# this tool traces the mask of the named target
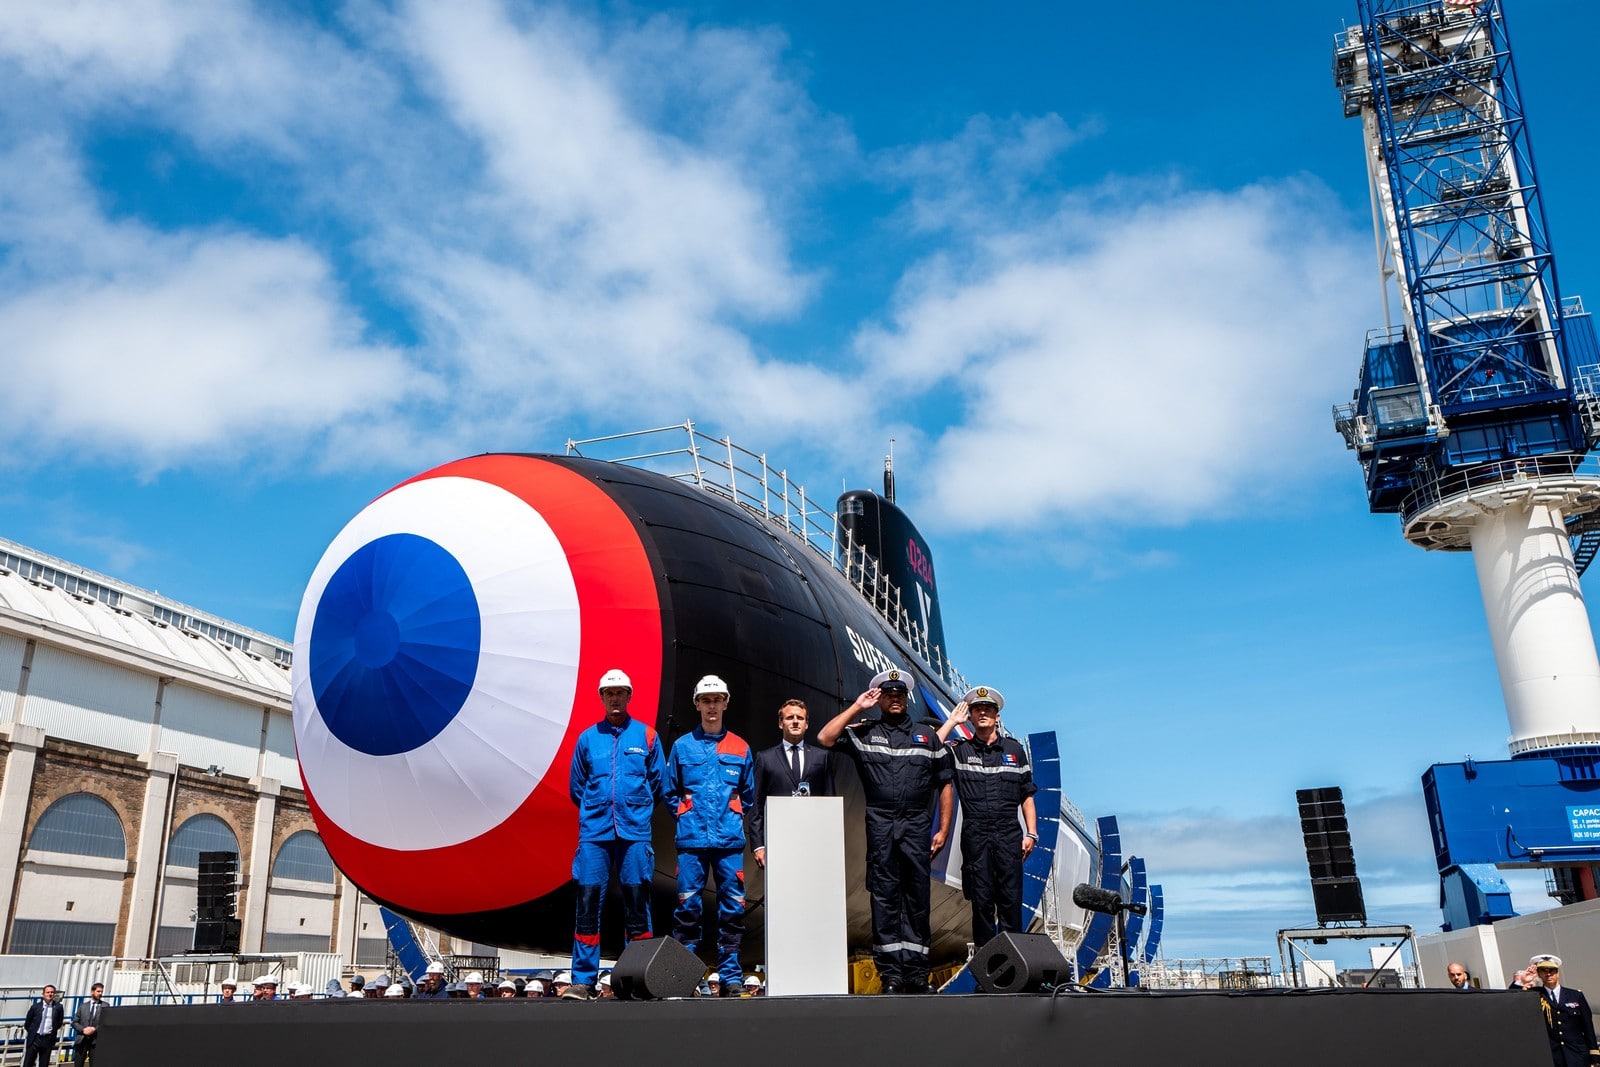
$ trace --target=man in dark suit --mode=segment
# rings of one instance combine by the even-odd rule
[[[1597,1042],[1591,1011],[1582,991],[1560,985],[1561,959],[1549,953],[1533,956],[1529,965],[1537,974],[1541,983],[1539,994],[1542,999],[1554,1067],[1587,1067],[1600,1059],[1600,1046]]]
[[[56,999],[57,989],[52,985],[45,985],[42,992],[42,998],[30,1007],[25,1018],[26,1041],[23,1067],[47,1067],[51,1060],[57,1041],[58,1034],[65,1021],[63,1007]]]
[[[765,804],[769,795],[790,796],[830,796],[835,794],[830,750],[805,742],[808,725],[808,710],[803,700],[790,699],[779,708],[780,744],[756,753],[754,761],[755,802],[749,821],[749,835],[755,859],[760,866],[765,867]]]
[[[92,1065],[94,1061],[94,1051],[100,1028],[104,985],[96,981],[91,988],[91,998],[81,1003],[74,1014],[73,1025],[77,1035],[73,1050],[73,1064],[78,1065]]]

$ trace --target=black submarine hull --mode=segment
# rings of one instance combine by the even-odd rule
[[[460,461],[420,475],[368,506],[388,513],[336,541],[309,588],[297,640],[296,722],[308,798],[333,859],[365,893],[393,910],[458,938],[504,947],[561,953],[572,947],[573,897],[569,877],[578,816],[565,791],[573,738],[602,715],[595,687],[605,668],[622,668],[635,680],[632,714],[655,727],[667,748],[698,721],[691,699],[692,684],[704,674],[720,674],[732,689],[726,725],[757,750],[778,743],[777,710],[789,698],[807,702],[814,733],[891,664],[916,677],[913,713],[936,724],[956,698],[946,680],[920,657],[835,564],[778,522],[693,484],[631,466],[569,456],[495,455]],[[376,654],[360,644],[374,616],[395,615],[406,630],[405,606],[385,609],[382,597],[400,600],[402,564],[366,559],[409,536],[423,537],[460,559],[470,573],[476,535],[433,531],[441,512],[460,511],[491,489],[531,509],[554,536],[564,555],[522,568],[572,571],[579,634],[566,685],[550,683],[542,649],[530,646],[526,700],[548,707],[571,699],[561,741],[515,813],[483,833],[459,842],[411,847],[402,827],[372,831],[369,814],[322,798],[347,786],[321,755],[339,748],[392,749],[403,740],[367,737],[360,725],[346,725],[329,741],[328,725],[353,720],[347,693],[329,681],[341,651],[351,660],[346,675],[368,669]],[[871,944],[860,784],[847,760],[834,756],[845,805],[850,947],[864,952]],[[934,959],[963,959],[969,934],[966,901],[942,879],[941,857],[933,886]],[[655,929],[668,932],[676,896],[672,817],[659,807],[653,821]],[[747,853],[746,963],[761,960],[765,915],[762,871]],[[493,769],[467,767],[453,796],[449,780],[434,782],[424,802],[442,812],[470,795]],[[454,661],[425,644],[446,625],[432,616],[416,624],[416,659],[438,658],[443,679]],[[456,722],[450,721],[434,740],[407,751],[376,754],[386,768],[424,760]],[[912,528],[907,554],[931,580],[931,554]],[[608,915],[601,946],[610,953],[622,947],[616,915]],[[495,696],[516,688],[514,671],[502,671]],[[931,587],[917,593],[922,612],[937,611]],[[484,606],[498,594],[492,576],[481,580]],[[331,623],[342,609],[352,619],[343,635]],[[494,626],[485,606],[481,625],[486,643]],[[476,891],[448,892],[455,882],[477,883]],[[380,701],[355,710],[388,715]],[[412,584],[430,581],[424,559]],[[572,644],[557,627],[549,645]],[[497,742],[501,754],[517,742]]]

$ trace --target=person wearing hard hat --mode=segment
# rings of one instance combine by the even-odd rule
[[[931,862],[947,842],[955,808],[949,757],[933,726],[915,721],[909,713],[911,674],[892,667],[874,676],[868,689],[820,730],[816,741],[824,748],[837,748],[855,764],[866,800],[867,886],[871,899],[873,956],[886,993],[928,994],[931,941]],[[932,811],[937,799],[938,823],[935,830]],[[862,717],[876,707],[876,717]]]
[[[244,1001],[237,999],[238,981],[232,975],[224,978],[220,984],[220,1003],[243,1003]]]
[[[763,981],[759,975],[752,974],[743,979],[747,997],[760,997],[765,996],[765,989]]]
[[[611,971],[607,971],[599,976],[597,987],[597,999],[616,999],[616,995],[613,987]]]
[[[496,986],[496,998],[500,999],[515,998],[518,996],[518,989],[515,981],[509,978],[503,978]]]
[[[572,869],[577,891],[571,985],[560,995],[567,999],[592,1000],[599,967],[601,916],[608,884],[616,878],[623,907],[625,936],[630,941],[652,935],[649,895],[655,860],[651,843],[651,817],[655,803],[665,800],[662,749],[654,728],[628,714],[633,692],[632,682],[622,670],[612,669],[601,677],[598,687],[605,718],[578,736],[570,766],[569,795],[579,810],[579,840]]]
[[[364,998],[366,981],[363,975],[358,973],[352,976],[350,980],[350,990],[346,995],[347,998]]]
[[[390,976],[386,973],[381,973],[364,989],[367,999],[380,999],[387,995],[387,991],[391,986]]]
[[[484,999],[484,987],[485,983],[483,973],[476,971],[468,973],[464,979],[465,989],[465,995],[467,999]]]
[[[677,904],[673,936],[692,952],[697,952],[703,935],[702,894],[712,873],[717,883],[718,970],[725,990],[737,991],[742,974],[739,956],[742,943],[745,905],[743,861],[745,846],[745,813],[755,806],[753,758],[748,743],[725,727],[725,719],[730,696],[727,684],[718,676],[708,674],[695,685],[693,700],[701,722],[675,742],[667,762],[666,779],[667,800],[675,815],[678,868]]]
[[[260,976],[253,981],[253,1002],[259,1003],[277,1001],[278,979],[274,976],[269,974]]]
[[[1034,795],[1036,791],[1026,750],[1016,739],[1000,734],[999,723],[1005,697],[995,688],[980,685],[967,691],[938,732],[944,741],[957,725],[971,721],[973,737],[958,737],[948,748],[953,764],[954,780],[962,811],[961,847],[963,892],[972,905],[972,944],[982,947],[999,933],[1022,932],[1023,863],[1038,841]]]
[[[384,999],[406,999],[406,994],[405,987],[397,982],[388,986],[382,995]]]
[[[431,961],[426,967],[423,980],[413,995],[414,999],[449,999],[449,993],[445,979],[445,967],[441,961]]]

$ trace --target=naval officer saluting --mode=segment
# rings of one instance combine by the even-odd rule
[[[823,748],[837,747],[856,764],[866,800],[867,885],[871,898],[874,958],[886,993],[927,993],[931,943],[931,860],[947,843],[954,807],[949,756],[932,726],[914,721],[908,712],[910,673],[893,667],[872,678],[871,687],[820,730],[817,741]],[[938,828],[934,829],[932,808],[938,798]],[[877,716],[862,716],[876,706]]]

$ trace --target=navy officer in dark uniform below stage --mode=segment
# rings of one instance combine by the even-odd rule
[[[756,800],[749,819],[748,832],[754,857],[760,866],[766,866],[765,807],[768,796],[834,796],[831,754],[827,749],[805,743],[808,724],[808,710],[803,700],[789,699],[778,710],[781,739],[779,744],[756,753],[754,759],[754,777]]]
[[[1018,740],[1000,735],[999,724],[1005,697],[996,689],[981,686],[969,690],[941,727],[938,735],[944,741],[957,725],[971,720],[974,737],[957,739],[949,748],[962,815],[961,844],[963,893],[971,903],[973,944],[981,947],[1000,932],[1022,932],[1023,862],[1038,841],[1034,795],[1036,791],[1026,751]]]
[[[824,748],[836,747],[856,764],[866,800],[867,884],[871,899],[874,956],[885,993],[929,993],[931,860],[947,843],[954,806],[949,757],[932,726],[914,721],[908,712],[910,673],[893,668],[873,677],[871,687],[820,730],[817,741]],[[938,799],[938,828],[934,829],[932,808]],[[876,717],[862,717],[874,704],[878,710]]]
[[[1562,986],[1560,982],[1561,958],[1550,954],[1539,954],[1530,959],[1529,968],[1535,971],[1540,981],[1539,994],[1542,999],[1554,1067],[1586,1067],[1593,1063],[1600,1063],[1600,1047],[1597,1043],[1591,1010],[1582,991]]]

